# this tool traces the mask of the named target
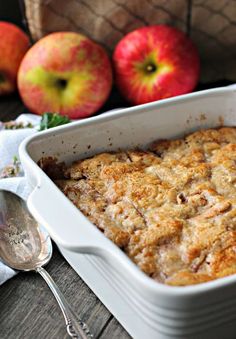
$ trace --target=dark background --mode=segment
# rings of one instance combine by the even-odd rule
[[[21,2],[17,0],[0,0],[0,20],[9,21],[13,23],[14,23],[22,28],[24,28],[23,20],[22,19],[20,7],[20,3],[23,3],[23,1]]]

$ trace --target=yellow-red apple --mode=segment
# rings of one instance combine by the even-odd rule
[[[159,25],[155,26],[148,26],[140,28],[126,35],[116,46],[113,56],[116,83],[120,91],[127,100],[134,104],[141,104],[190,92],[195,88],[199,78],[200,64],[198,52],[192,41],[182,32],[175,28],[164,25]]]
[[[45,112],[58,112],[71,118],[84,118],[93,114],[101,107],[107,98],[111,89],[112,81],[112,73],[110,61],[104,49],[100,46],[81,34],[70,32],[57,32],[48,35],[37,42],[26,54],[20,66],[18,74],[18,88],[23,101],[30,111],[41,115]]]
[[[29,39],[25,33],[19,28],[13,24],[6,22],[0,20],[0,49],[1,53],[0,58],[0,95],[8,94],[13,92],[16,88],[16,84],[17,72],[22,59],[29,47]]]

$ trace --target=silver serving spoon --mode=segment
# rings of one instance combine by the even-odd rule
[[[36,271],[43,277],[54,295],[60,307],[66,322],[67,331],[70,337],[83,339],[92,338],[92,336],[86,324],[79,319],[76,318],[61,291],[47,272],[42,266],[46,265],[49,261],[52,255],[52,247],[50,238],[46,231],[36,222],[30,214],[24,201],[16,195],[8,191],[0,190],[0,257],[6,264],[16,270],[29,271]]]

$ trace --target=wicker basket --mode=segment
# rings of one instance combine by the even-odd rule
[[[56,31],[77,31],[88,36],[105,47],[109,53],[112,53],[115,45],[126,33],[131,31],[140,26],[166,23],[177,27],[188,33],[195,42],[199,49],[202,63],[201,81],[206,82],[226,79],[236,81],[236,0],[230,0],[118,0],[24,0],[26,19],[33,39],[37,40],[48,33]]]

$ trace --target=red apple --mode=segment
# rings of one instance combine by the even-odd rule
[[[182,32],[175,28],[164,25],[149,26],[138,29],[126,35],[116,46],[113,56],[116,83],[120,91],[127,100],[134,104],[141,104],[190,92],[194,89],[199,79],[200,63],[197,50],[192,41]]]
[[[13,92],[16,88],[16,83],[17,73],[20,63],[22,59],[29,47],[29,39],[25,33],[19,28],[13,24],[6,22],[0,21],[0,54],[1,52],[0,61],[0,95],[7,94]]]
[[[26,54],[21,64],[18,74],[18,88],[23,101],[30,111],[41,115],[45,112],[58,112],[71,118],[84,118],[91,115],[101,107],[109,95],[112,83],[112,72],[109,59],[103,48],[86,37],[80,34],[71,32],[57,32],[49,35],[38,41]]]

